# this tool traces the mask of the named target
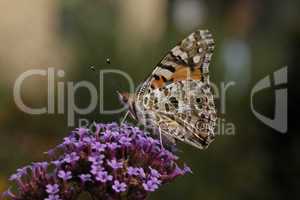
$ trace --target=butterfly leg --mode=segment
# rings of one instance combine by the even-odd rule
[[[167,146],[171,146],[175,144],[176,143],[175,138],[169,135],[165,132],[165,128],[166,128],[164,123],[160,123],[158,127],[159,127],[159,135],[160,139],[161,147],[164,148],[163,143],[167,144]]]
[[[124,123],[129,114],[129,112],[128,110],[121,121],[121,125]]]
[[[159,128],[159,134],[160,140],[161,148],[164,149],[162,137],[162,131],[160,127]]]

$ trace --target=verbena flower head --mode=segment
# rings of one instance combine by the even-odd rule
[[[112,200],[126,198],[124,199],[140,200],[145,199],[150,194],[166,183],[171,182],[177,177],[192,172],[187,166],[179,167],[178,157],[171,152],[161,147],[160,143],[156,140],[152,138],[138,128],[125,124],[120,126],[115,123],[109,124],[97,124],[94,132],[88,129],[82,128],[77,129],[64,139],[63,143],[52,149],[48,153],[51,160],[47,162],[34,163],[30,165],[17,170],[17,173],[11,176],[10,180],[16,182],[17,186],[16,195],[9,190],[4,194],[8,199],[17,200],[73,200],[77,198],[81,192],[86,191],[95,199],[105,199]]]

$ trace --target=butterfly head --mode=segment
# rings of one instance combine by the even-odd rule
[[[135,101],[134,94],[126,93],[128,92],[116,92],[118,93],[120,102],[125,106],[129,108],[128,109],[132,117],[136,120],[138,119],[137,117]]]

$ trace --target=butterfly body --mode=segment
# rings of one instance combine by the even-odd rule
[[[176,139],[200,149],[206,148],[214,138],[214,131],[216,120],[216,113],[214,104],[213,95],[210,90],[209,81],[208,67],[214,47],[214,43],[211,35],[208,31],[198,30],[189,35],[170,51],[160,62],[156,67],[149,78],[143,84],[136,94],[130,95],[122,95],[123,101],[129,106],[129,110],[132,116],[138,121],[148,127],[154,128],[167,137]]]

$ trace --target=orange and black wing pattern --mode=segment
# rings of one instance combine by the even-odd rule
[[[209,72],[208,68],[214,48],[214,41],[212,38],[212,34],[207,30],[197,30],[184,39],[169,52],[160,62],[156,67],[151,76],[148,80],[148,87],[151,87],[151,89],[155,89],[163,87],[176,81],[185,80],[198,80],[208,84],[209,80]]]

